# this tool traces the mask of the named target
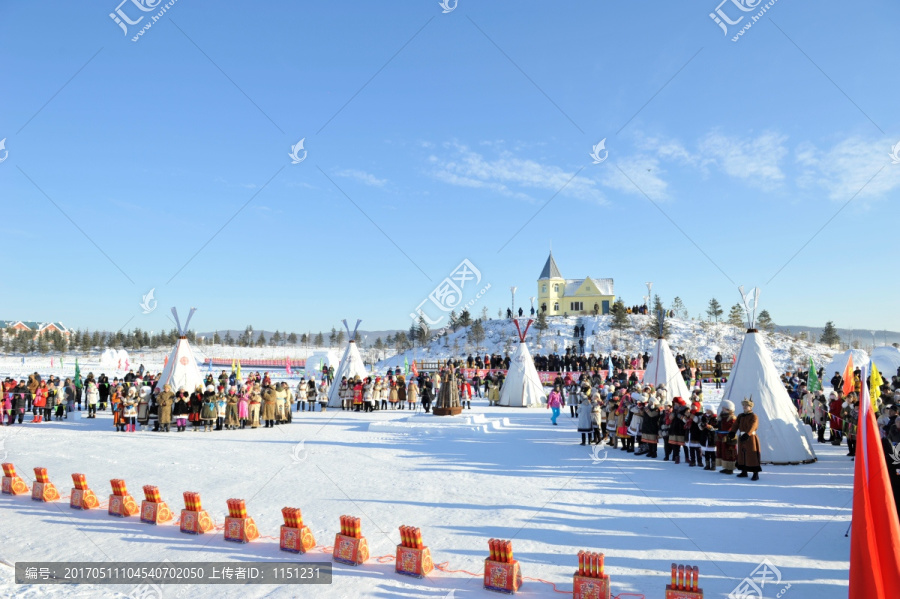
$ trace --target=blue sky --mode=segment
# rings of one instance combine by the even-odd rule
[[[244,327],[316,331],[359,317],[367,329],[408,326],[409,314],[465,258],[475,265],[489,289],[473,309],[507,307],[510,285],[518,285],[517,304],[527,303],[551,245],[564,277],[610,276],[627,304],[639,302],[648,280],[667,303],[678,294],[696,315],[714,295],[727,307],[739,300],[737,285],[762,287],[761,302],[778,323],[900,329],[894,299],[900,290],[893,275],[900,167],[888,156],[900,139],[895,32],[900,10],[896,3],[776,2],[735,43],[730,39],[765,3],[729,0],[719,8],[732,20],[745,17],[726,34],[709,17],[717,2],[621,2],[460,2],[445,15],[436,0],[417,2],[246,3],[177,1],[134,43],[130,38],[163,7],[144,13],[130,0],[119,7],[131,20],[145,16],[125,34],[109,17],[116,2],[1,4],[0,35],[8,52],[0,72],[1,189],[4,223],[0,256],[8,271],[1,318],[56,320],[81,328],[169,328],[168,306],[199,307],[193,326],[200,330]],[[145,315],[138,303],[151,288],[161,309]],[[288,153],[302,137],[307,159],[293,165]],[[605,138],[605,161],[593,165],[591,147]]]

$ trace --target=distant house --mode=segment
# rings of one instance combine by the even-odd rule
[[[551,252],[538,279],[538,307],[549,316],[564,315],[608,314],[615,300],[613,279],[589,277],[581,279],[564,279]]]
[[[67,338],[72,333],[60,322],[51,322],[23,321],[4,321],[0,320],[0,330],[4,333],[9,329],[15,330],[17,335],[21,331],[32,332],[35,339],[39,336],[52,334],[57,331]]]

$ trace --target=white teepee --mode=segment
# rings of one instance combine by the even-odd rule
[[[334,379],[329,391],[328,402],[328,407],[337,408],[341,407],[341,399],[339,395],[340,383],[344,376],[348,379],[358,375],[362,380],[368,375],[357,345],[355,341],[357,330],[361,320],[357,321],[356,326],[351,334],[345,319],[343,323],[348,332],[349,343],[335,372]]]
[[[173,391],[183,388],[189,392],[193,391],[197,385],[202,385],[203,377],[186,336],[188,324],[196,309],[192,307],[183,329],[174,306],[172,310],[178,328],[179,338],[168,359],[156,388],[161,392],[165,384],[170,385]]]
[[[524,339],[531,321],[529,320],[524,332],[519,333],[520,342],[510,361],[510,366],[500,392],[499,405],[509,407],[540,407],[546,400],[544,389],[534,364],[532,356]],[[514,321],[516,325],[518,330],[518,322]]]
[[[741,400],[751,398],[754,404],[753,410],[760,420],[757,434],[760,444],[762,463],[779,464],[789,464],[808,463],[816,461],[809,427],[800,420],[796,408],[788,394],[760,334],[754,329],[749,329],[746,335],[723,393],[723,397],[734,402],[736,415],[742,412]]]
[[[686,401],[690,398],[690,393],[670,348],[665,338],[659,337],[650,354],[650,358],[647,364],[642,382],[658,387],[664,383],[667,393],[667,402],[671,402],[676,397],[681,397]]]

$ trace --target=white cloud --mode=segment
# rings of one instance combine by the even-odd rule
[[[732,137],[712,132],[698,142],[702,165],[715,164],[727,175],[744,180],[749,185],[765,189],[775,188],[785,180],[785,175],[781,168],[780,163],[789,152],[785,144],[787,137],[773,132],[766,132],[755,138]]]
[[[797,182],[803,188],[822,187],[827,191],[830,199],[844,202],[855,196],[859,198],[877,198],[900,187],[900,165],[892,165],[888,156],[891,146],[890,142],[884,140],[866,139],[851,137],[837,143],[830,148],[821,151],[811,143],[800,144],[795,153],[795,160],[802,170]]]
[[[355,169],[344,169],[335,172],[335,175],[340,177],[354,179],[366,185],[377,187],[382,187],[389,181],[386,179],[380,179],[369,173]]]
[[[434,166],[433,177],[450,184],[467,187],[489,189],[506,196],[533,202],[545,201],[554,193],[600,204],[606,203],[603,193],[592,179],[582,176],[572,177],[576,171],[569,171],[554,165],[543,164],[533,159],[519,158],[508,151],[500,150],[498,157],[491,159],[459,143],[448,143],[443,145],[451,152],[447,157],[431,155],[428,161]],[[537,201],[526,190],[541,191],[541,196]]]

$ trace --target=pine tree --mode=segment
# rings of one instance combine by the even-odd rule
[[[332,347],[335,345],[336,338],[337,336],[337,332],[334,326],[331,330],[329,337],[329,346]]]
[[[324,338],[322,333],[321,331],[317,333],[317,334],[314,341],[314,345],[317,347],[322,347],[324,344]]]
[[[217,330],[214,334],[213,339],[213,344],[217,345],[221,345],[222,343],[222,339],[219,334]]]
[[[826,324],[818,341],[829,346],[833,346],[840,343],[841,339],[834,325],[833,321],[828,321]]]
[[[627,311],[623,300],[620,297],[614,304],[611,310],[613,318],[611,324],[610,323],[611,328],[618,330],[624,330],[630,327],[630,322],[628,318]]]
[[[375,350],[380,350],[384,348],[384,343],[381,338],[382,337],[378,337],[375,341],[373,346]]]
[[[735,326],[741,328],[744,324],[744,319],[745,313],[743,309],[740,304],[734,304],[731,308],[728,317],[728,323]]]
[[[452,310],[449,316],[449,326],[452,331],[456,331],[459,326],[458,317],[455,311],[456,310]]]
[[[281,341],[282,337],[279,330],[276,330],[274,334],[270,337],[270,344],[277,346]]]
[[[467,327],[471,325],[472,321],[471,316],[468,309],[464,309],[459,316],[458,321],[459,326],[463,327]]]
[[[305,345],[306,344],[310,341],[310,339],[306,333],[302,333],[300,337],[300,343]]]
[[[539,342],[544,332],[549,328],[549,324],[547,321],[546,313],[543,311],[539,311],[534,326],[538,333],[537,337]]]
[[[266,343],[265,335],[264,332],[260,332],[259,336],[257,340],[256,345],[259,347],[263,347]]]
[[[296,345],[298,342],[298,337],[296,333],[292,332],[288,335],[287,340],[287,342],[292,345]]]
[[[484,328],[480,319],[476,319],[467,332],[467,339],[476,345],[476,352],[485,338],[485,333]]]
[[[775,323],[773,322],[769,313],[767,310],[762,310],[758,315],[756,321],[757,328],[761,329],[765,331],[773,331],[775,327]]]
[[[709,318],[717,323],[718,323],[718,318],[723,315],[723,310],[719,302],[713,297],[708,303],[707,312],[706,312]]]
[[[345,334],[343,330],[337,332],[336,338],[336,342],[338,346],[338,347],[342,346],[345,338]]]
[[[662,336],[665,337],[670,333],[670,328],[665,317],[665,309],[658,295],[654,296],[653,309],[650,326],[652,335],[656,337]],[[662,323],[659,322],[662,317]]]
[[[419,336],[419,341],[422,346],[426,343],[429,338],[430,334],[430,330],[428,324],[424,318],[424,314],[420,313],[417,325]]]
[[[672,310],[678,318],[688,319],[688,313],[686,308],[683,302],[680,297],[676,296],[673,300],[672,305]]]

